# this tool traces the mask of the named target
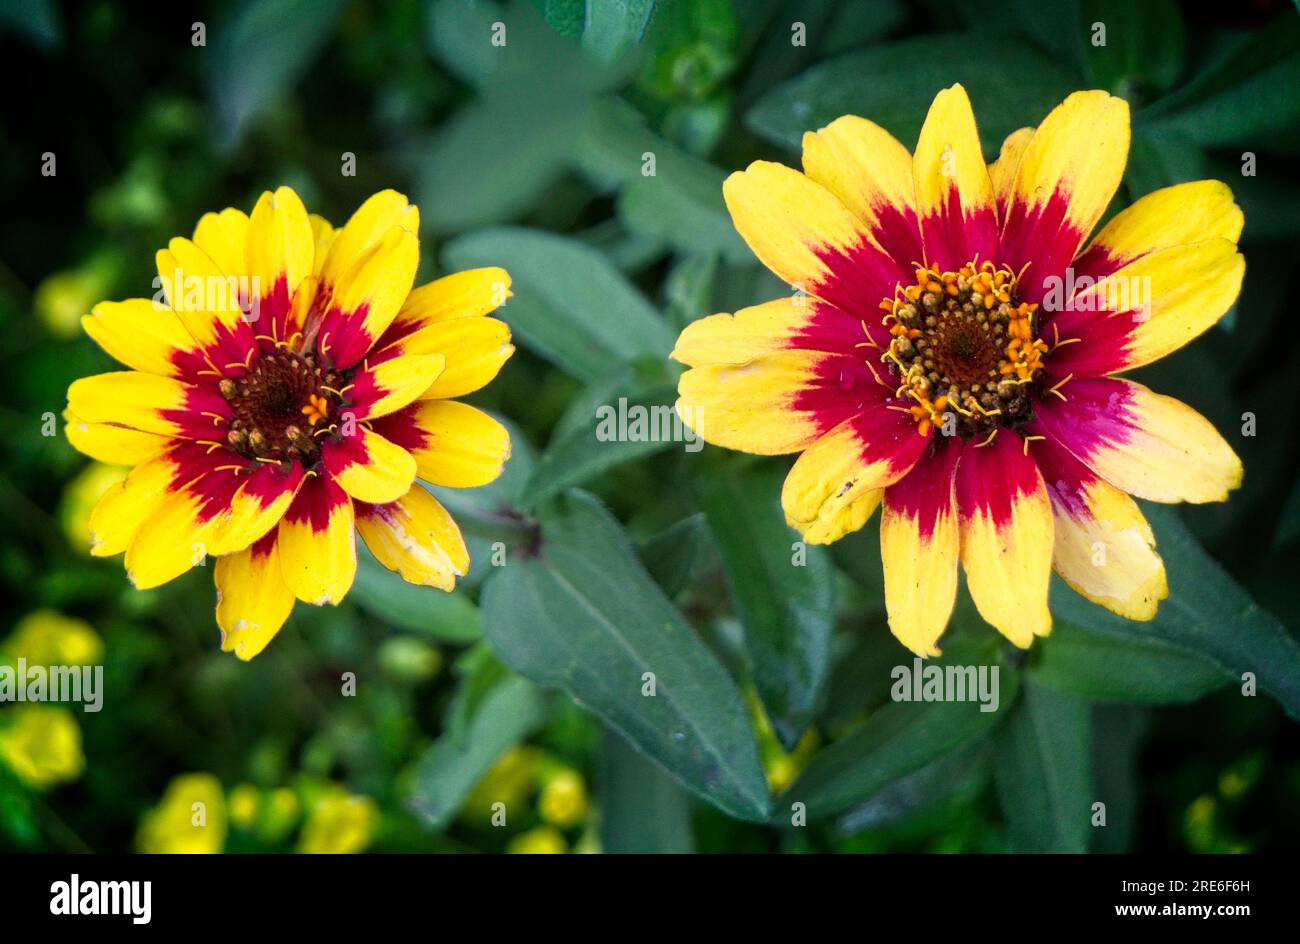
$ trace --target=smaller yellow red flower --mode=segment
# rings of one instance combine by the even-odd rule
[[[139,589],[157,587],[214,555],[222,647],[247,660],[262,650],[287,619],[296,601],[338,604],[354,581],[358,532],[379,561],[412,583],[449,590],[470,566],[466,544],[448,512],[420,482],[455,488],[484,485],[499,475],[510,451],[509,435],[497,419],[453,399],[488,384],[514,350],[507,325],[487,315],[509,298],[510,276],[498,267],[461,272],[412,288],[418,261],[419,211],[393,190],[375,194],[339,229],[307,211],[294,190],[283,187],[263,194],[250,215],[233,208],[203,216],[190,239],[177,237],[156,255],[163,298],[98,303],[81,322],[89,335],[129,370],[80,379],[69,387],[66,434],[74,447],[102,462],[132,467],[125,480],[110,486],[90,514],[91,553],[102,557],[124,552],[127,575]]]

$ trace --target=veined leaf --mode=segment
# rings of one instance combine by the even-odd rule
[[[370,553],[359,553],[357,573],[351,592],[359,606],[368,613],[401,628],[424,634],[441,641],[457,644],[471,643],[482,637],[478,608],[460,591],[445,592],[437,589],[410,584],[375,561]]]
[[[600,830],[602,850],[607,853],[658,853],[667,854],[690,853],[695,848],[691,826],[691,803],[689,795],[658,766],[639,753],[619,736],[607,732],[601,742],[598,773],[601,804]]]
[[[839,815],[868,801],[884,789],[964,745],[987,734],[1010,713],[1020,683],[1017,674],[991,662],[992,645],[982,645],[977,638],[965,646],[946,639],[944,657],[923,663],[927,667],[987,666],[989,685],[997,668],[997,710],[983,711],[979,700],[953,701],[892,701],[871,714],[856,730],[820,751],[778,801],[774,823],[786,824],[793,803],[804,803],[809,821]],[[899,662],[905,669],[913,665],[910,655],[902,651]],[[905,677],[898,684],[910,684]]]
[[[674,428],[683,429],[673,407],[676,397],[675,386],[659,386],[641,394],[621,395],[599,405],[586,424],[567,432],[542,453],[521,498],[524,508],[531,508],[561,492],[619,464],[659,452],[676,445],[669,434]]]
[[[1149,622],[1130,622],[1069,592],[1053,593],[1053,610],[1066,620],[1091,631],[1127,639],[1155,639],[1200,655],[1239,680],[1246,671],[1254,674],[1261,689],[1273,695],[1291,717],[1300,720],[1300,646],[1283,625],[1252,601],[1247,593],[1206,554],[1172,509],[1149,505],[1143,506],[1157,539],[1157,548],[1166,563],[1170,595],[1160,606],[1156,619]]]
[[[1037,661],[1029,670],[1030,677],[1042,686],[1082,696],[1093,702],[1178,703],[1193,701],[1229,683],[1233,677],[1212,660],[1156,638],[1145,638],[1136,634],[1125,638],[1091,632],[1057,617],[1050,636],[1035,643]],[[1063,595],[1071,591],[1062,586],[1055,593]]]
[[[516,677],[509,677],[494,686],[482,696],[464,730],[459,736],[454,732],[445,733],[418,761],[414,775],[414,786],[409,801],[410,808],[433,829],[442,828],[459,810],[466,797],[504,751],[524,738],[543,723],[546,706],[544,694],[532,682]]]
[[[765,820],[770,802],[753,730],[740,693],[730,676],[641,567],[619,525],[592,497],[573,491],[559,501],[557,512],[542,519],[542,543],[535,557],[512,563],[489,581],[483,592],[485,635],[507,665],[542,685],[561,687],[694,792],[732,816],[753,821]]]
[[[804,546],[785,523],[779,499],[783,470],[733,466],[699,476],[698,489],[727,574],[728,584],[745,630],[744,641],[753,680],[779,738],[788,751],[794,749],[818,708],[829,675],[830,639],[834,621],[834,572],[826,548]]]
[[[1091,725],[1088,703],[1074,696],[1046,689],[1027,681],[1018,706],[995,736],[995,778],[1013,852],[1086,852],[1090,840],[1093,796],[1090,765]]]

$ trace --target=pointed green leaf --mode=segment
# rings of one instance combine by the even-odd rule
[[[641,567],[620,525],[592,497],[574,491],[557,501],[555,512],[542,517],[542,540],[536,556],[512,561],[486,584],[482,604],[485,634],[505,663],[542,685],[561,687],[700,796],[735,818],[765,820],[770,801],[753,731],[741,694],[730,676]]]
[[[1300,646],[1283,625],[1254,601],[1200,546],[1172,508],[1146,505],[1144,509],[1156,536],[1158,550],[1165,562],[1170,595],[1161,605],[1154,621],[1132,622],[1084,600],[1058,584],[1052,595],[1052,609],[1064,619],[1093,632],[1126,639],[1154,639],[1200,655],[1239,680],[1246,671],[1255,674],[1259,688],[1275,696],[1289,715],[1300,721]]]
[[[985,712],[979,701],[891,701],[871,714],[856,730],[820,751],[777,802],[774,823],[788,823],[792,803],[804,803],[809,820],[839,815],[866,802],[891,785],[966,744],[987,734],[1010,713],[1020,683],[1016,673],[996,664],[991,657],[993,639],[986,634],[965,640],[945,639],[945,656],[924,662],[924,667],[989,666],[988,682],[993,682],[992,670],[997,668],[997,709]],[[891,671],[908,673],[896,684],[910,686],[910,675],[917,661],[900,648],[899,664]]]
[[[728,585],[744,628],[745,648],[755,685],[782,744],[792,751],[818,709],[829,673],[830,639],[834,623],[834,572],[826,548],[805,546],[786,524],[779,504],[783,469],[733,465],[700,477],[697,487],[726,571]]]
[[[600,831],[602,850],[607,853],[639,853],[676,854],[693,852],[694,844],[691,823],[691,803],[689,795],[658,766],[641,754],[618,735],[607,732],[602,740],[599,756],[599,786],[601,802]]]
[[[578,485],[619,464],[654,454],[679,444],[673,442],[671,435],[674,428],[680,433],[694,437],[693,433],[683,427],[673,408],[677,395],[675,386],[660,386],[641,393],[618,392],[606,402],[601,402],[583,424],[577,423],[542,453],[521,498],[524,508],[532,508],[571,486]]]
[[[1026,682],[1017,708],[995,736],[995,778],[1013,852],[1086,852],[1090,841],[1093,795],[1090,766],[1091,732],[1089,706],[1084,700]]]

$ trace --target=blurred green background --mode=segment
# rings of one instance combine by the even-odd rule
[[[1300,231],[1300,23],[1292,5],[1034,0],[996,4],[851,0],[518,0],[512,3],[304,0],[201,4],[197,13],[116,3],[0,3],[0,51],[11,79],[0,123],[0,378],[0,521],[0,656],[104,661],[104,711],[0,704],[0,849],[250,851],[993,851],[1026,848],[1245,851],[1294,848],[1300,839],[1300,648],[1300,492],[1298,331],[1291,295]],[[1174,592],[1153,629],[1119,627],[1056,585],[1057,631],[1026,656],[1007,652],[962,602],[949,637],[952,651],[1002,661],[1009,722],[931,744],[925,731],[889,733],[888,668],[911,661],[885,630],[875,525],[810,558],[793,577],[776,497],[788,462],[646,443],[596,448],[590,428],[597,403],[671,403],[676,373],[664,357],[684,323],[784,294],[733,233],[720,196],[724,175],[760,157],[797,165],[800,134],[849,112],[879,121],[911,147],[934,92],[957,80],[969,89],[989,157],[1007,132],[1038,121],[1072,89],[1102,86],[1133,103],[1134,143],[1119,207],[1159,186],[1209,176],[1228,182],[1245,212],[1246,287],[1224,324],[1140,377],[1209,416],[1245,459],[1245,485],[1225,504],[1152,515]],[[475,541],[476,569],[454,595],[409,587],[364,555],[356,587],[338,609],[302,606],[266,652],[247,666],[219,652],[210,566],[147,594],[130,590],[119,562],[82,554],[90,505],[123,472],[96,466],[41,429],[73,378],[114,368],[77,323],[96,301],[152,294],[153,252],[214,208],[241,206],[283,183],[337,225],[371,192],[393,186],[422,209],[422,281],[450,270],[500,263],[514,274],[516,296],[502,312],[521,350],[474,402],[513,422],[516,455],[500,483],[448,500]],[[570,526],[574,544],[601,536],[628,571],[625,604],[695,630],[682,656],[723,695],[668,704],[688,723],[741,744],[714,769],[671,743],[687,736],[638,721],[635,683],[622,703],[599,698],[600,646],[566,646],[567,616],[528,607],[545,574],[483,599],[493,527],[532,528],[531,514]],[[756,776],[779,794],[803,772],[812,815],[805,829],[752,788]],[[1106,829],[1080,829],[1066,806],[1105,801]],[[614,520],[562,492],[576,484],[599,496]],[[1259,673],[1260,696],[1241,697],[1241,670]],[[208,825],[190,828],[191,804],[202,801]]]

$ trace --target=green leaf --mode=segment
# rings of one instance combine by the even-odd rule
[[[480,95],[419,146],[416,162],[416,187],[423,225],[438,232],[453,232],[506,221],[531,208],[566,170],[597,90],[610,80],[603,70],[583,57],[574,55],[570,43],[555,34],[529,5],[517,3],[504,7],[455,1],[434,3],[430,18],[430,44],[447,67],[479,89]],[[540,71],[547,75],[544,83],[535,79]],[[506,31],[498,35],[496,23]]]
[[[510,564],[486,584],[482,603],[486,636],[506,664],[540,684],[562,688],[672,774],[688,788],[733,817],[754,821],[765,820],[770,800],[747,710],[734,681],[641,567],[619,525],[592,497],[573,491],[556,503],[556,513],[542,517],[542,542],[537,556]],[[653,673],[654,695],[644,694],[648,673]]]
[[[1274,534],[1273,543],[1274,548],[1280,548],[1300,538],[1300,480],[1292,488],[1280,513],[1276,530]]]
[[[1300,18],[1284,15],[1275,19],[1266,30],[1234,37],[1232,45],[1196,77],[1174,93],[1137,114],[1136,121],[1161,133],[1179,135],[1208,148],[1239,144],[1267,149],[1271,137],[1295,126],[1300,119],[1300,96],[1290,93],[1300,86]]]
[[[410,808],[433,829],[441,829],[457,813],[468,794],[504,752],[541,726],[546,717],[546,700],[543,693],[530,681],[512,676],[501,681],[479,697],[471,718],[461,732],[448,731],[418,760],[414,773],[412,791],[408,801]]]
[[[1260,688],[1274,696],[1290,716],[1300,721],[1300,646],[1279,621],[1252,601],[1247,593],[1203,550],[1172,509],[1148,505],[1143,508],[1157,538],[1157,546],[1168,571],[1169,594],[1152,622],[1128,621],[1067,591],[1053,593],[1053,611],[1064,619],[1090,631],[1124,639],[1153,639],[1198,654],[1239,680],[1244,672],[1254,673]]]
[[[1095,799],[1091,783],[1090,760],[1091,733],[1089,707],[1084,700],[1026,682],[1019,704],[995,736],[995,778],[1012,851],[1040,853],[1086,852],[1091,834],[1091,806]]]
[[[777,803],[778,813],[774,823],[786,824],[792,803],[804,802],[809,820],[839,815],[864,803],[894,783],[992,730],[1011,710],[1019,683],[1017,674],[993,663],[989,657],[993,643],[986,633],[985,642],[974,636],[972,643],[946,639],[944,657],[924,662],[925,667],[987,665],[998,670],[998,702],[996,711],[982,711],[978,701],[892,701],[871,714],[858,728],[818,753]],[[898,667],[910,673],[916,663],[901,648]],[[911,686],[905,678],[897,684]]]
[[[638,111],[619,99],[607,98],[594,105],[575,151],[576,164],[602,188],[622,188],[619,203],[620,219],[631,230],[685,252],[716,253],[731,261],[751,261],[752,254],[736,232],[723,201],[722,185],[726,172],[679,149],[651,131]]]
[[[903,777],[881,790],[866,802],[847,813],[836,822],[835,830],[843,836],[898,823],[959,795],[972,795],[983,789],[989,780],[990,738],[986,736],[964,743],[951,753],[939,757],[912,773]]]
[[[915,37],[840,56],[812,68],[770,91],[745,115],[746,126],[765,139],[798,152],[804,131],[815,130],[846,114],[860,115],[883,126],[910,147],[915,141],[936,92],[959,81],[971,96],[986,153],[995,154],[1004,136],[1021,127],[1035,125],[1077,85],[1071,73],[1028,44],[1009,36],[972,33]],[[997,68],[990,68],[984,58],[971,51],[997,48]]]
[[[1114,706],[1100,705],[1092,708],[1092,764],[1096,801],[1105,804],[1105,826],[1097,829],[1090,848],[1094,853],[1126,853],[1131,851],[1141,797],[1138,756],[1149,727],[1147,713],[1142,709],[1130,706]]]
[[[673,408],[677,390],[672,386],[660,386],[643,393],[625,393],[599,405],[584,425],[568,432],[547,448],[540,457],[521,499],[524,508],[533,508],[571,486],[580,484],[620,464],[660,452],[673,446],[674,426],[680,434],[684,428]]]
[[[697,101],[707,98],[715,92],[736,64],[739,33],[735,2],[731,0],[660,0],[645,39],[644,65],[638,87],[661,101]]]
[[[501,313],[523,342],[573,376],[590,381],[605,375],[614,364],[643,357],[664,358],[673,346],[673,336],[665,321],[600,253],[570,238],[523,228],[503,227],[480,231],[455,239],[444,247],[443,262],[450,271],[489,265],[503,266],[511,273],[514,294]]]
[[[787,527],[779,502],[784,469],[735,465],[701,476],[696,486],[722,559],[731,593],[744,628],[744,643],[754,684],[783,746],[793,751],[820,705],[829,673],[830,641],[834,623],[834,571],[826,548],[800,546],[798,564],[794,548],[799,537]]]
[[[589,0],[586,4],[586,20],[581,36],[582,47],[602,62],[612,63],[628,52],[642,40],[655,8],[655,0]]]
[[[680,252],[716,253],[729,260],[742,262],[752,257],[750,250],[737,233],[728,214],[722,211],[722,186],[726,174],[713,166],[694,158],[665,151],[656,161],[656,174],[633,178],[622,192],[618,205],[620,218],[633,231],[662,242]]]
[[[1136,3],[1126,0],[1086,0],[1083,4],[1083,22],[1089,29],[1089,41],[1085,46],[1087,62],[1095,84],[1118,95],[1139,100],[1172,87],[1181,73],[1186,45],[1186,36],[1181,14],[1175,0],[1146,0]],[[1105,24],[1105,45],[1096,45],[1091,40],[1093,23]]]
[[[252,119],[291,87],[321,50],[344,6],[342,0],[264,0],[242,5],[229,22],[221,25],[212,38],[211,68],[208,77],[221,142],[229,149],[237,145]]]
[[[1139,127],[1133,130],[1128,166],[1126,166],[1124,179],[1131,198],[1135,200],[1158,189],[1193,180],[1203,179],[1206,175],[1206,155],[1196,143],[1175,135],[1150,133]]]
[[[1091,632],[1057,617],[1050,637],[1035,643],[1035,663],[1028,673],[1035,682],[1060,691],[1077,694],[1095,702],[1180,703],[1193,701],[1231,681],[1232,677],[1213,661],[1158,639],[1135,636],[1124,638]],[[1070,592],[1061,586],[1060,594]]]
[[[397,627],[420,633],[441,641],[456,644],[466,644],[481,639],[482,633],[478,608],[460,591],[445,592],[434,588],[412,585],[380,564],[368,553],[358,554],[358,566],[351,596],[364,611]]]
[[[698,564],[709,551],[711,538],[704,515],[697,513],[675,523],[641,544],[638,549],[639,559],[652,578],[669,597],[673,597],[686,587]]]
[[[674,328],[679,330],[712,312],[711,304],[718,267],[718,258],[712,254],[686,256],[675,263],[666,276],[664,290],[669,319]]]
[[[22,36],[35,45],[46,50],[56,49],[63,43],[63,32],[57,6],[53,0],[32,0],[27,4],[0,4],[0,35],[12,31]]]
[[[672,778],[618,736],[607,732],[601,742],[598,773],[601,803],[600,831],[602,851],[609,853],[689,853],[694,851],[690,798]]]
[[[549,86],[532,82],[491,91],[462,109],[420,146],[414,177],[422,223],[435,232],[448,233],[506,221],[527,211],[567,169],[575,138],[583,126],[587,102],[579,95],[557,96]]]
[[[567,39],[580,43],[583,49],[597,60],[606,63],[614,63],[634,48],[642,40],[655,8],[655,0],[534,0],[549,25]]]

